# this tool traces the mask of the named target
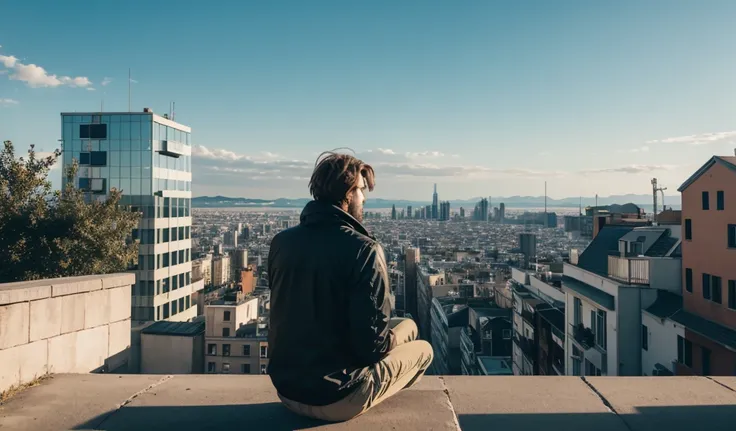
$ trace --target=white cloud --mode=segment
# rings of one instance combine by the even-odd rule
[[[702,145],[716,142],[731,138],[736,138],[736,131],[727,131],[725,132],[715,132],[691,135],[667,138],[647,141],[646,144],[656,144],[683,143],[691,145]]]
[[[630,165],[610,168],[592,169],[578,171],[581,174],[588,174],[611,173],[616,173],[637,174],[655,171],[670,171],[678,167],[675,165],[639,165],[634,164]]]
[[[106,86],[110,84],[113,80],[113,78],[108,77],[104,77],[101,83],[102,86]]]
[[[642,146],[640,147],[628,149],[622,149],[617,152],[621,153],[638,153],[649,152],[650,149],[649,146]]]
[[[89,91],[96,91],[96,89],[92,87],[87,87],[86,90]]]
[[[16,100],[8,98],[0,98],[0,106],[5,106],[16,105],[20,103]]]
[[[93,83],[86,77],[79,77],[59,76],[49,73],[42,67],[35,64],[25,64],[19,61],[18,57],[12,56],[0,55],[0,62],[7,69],[9,79],[25,82],[29,86],[33,88],[66,86],[73,87],[89,87]]]

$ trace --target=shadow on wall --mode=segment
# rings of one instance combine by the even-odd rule
[[[666,429],[670,431],[707,429],[711,431],[724,430],[733,431],[736,405],[705,405],[695,406],[643,407],[636,409],[636,413],[622,414],[607,413],[503,414],[461,414],[458,418],[461,429],[465,431],[498,430],[530,431],[547,430],[616,431]],[[207,429],[293,430],[318,428],[328,423],[297,416],[277,402],[259,404],[239,405],[212,405],[125,407],[105,413],[78,425],[74,430],[89,429],[122,430],[153,429],[175,429],[179,431]],[[356,421],[372,416],[372,424],[381,423],[379,416],[388,412],[379,406]],[[427,429],[427,423],[409,427],[403,429]],[[441,429],[455,429],[443,423],[432,424]],[[493,410],[493,405],[487,405],[488,410]],[[387,427],[391,426],[391,420],[387,420]],[[416,405],[416,409],[422,409],[422,405]],[[350,427],[350,423],[343,425]]]

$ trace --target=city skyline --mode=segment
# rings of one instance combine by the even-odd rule
[[[287,6],[236,4],[225,17],[208,4],[179,8],[165,2],[147,3],[145,15],[136,7],[120,9],[100,3],[81,10],[54,3],[42,9],[18,3],[4,9],[9,19],[0,31],[0,130],[22,150],[31,144],[48,153],[59,145],[58,111],[126,111],[128,107],[128,70],[132,68],[132,112],[148,106],[159,114],[168,113],[174,100],[176,119],[193,126],[193,196],[218,195],[263,198],[307,196],[307,181],[319,152],[346,146],[377,169],[377,189],[369,198],[422,199],[425,187],[437,182],[446,196],[539,195],[546,179],[551,197],[648,193],[651,176],[672,191],[713,154],[733,155],[736,137],[733,125],[736,65],[727,51],[736,31],[727,21],[736,9],[731,2],[711,2],[707,9],[690,2],[651,1],[646,4],[623,2],[614,6],[573,2],[561,6],[539,1],[533,6],[477,3],[460,7],[436,2],[376,3],[369,6],[350,4],[317,9],[293,1]],[[154,37],[147,33],[131,34],[126,23],[135,21],[142,29],[174,21],[189,31]],[[28,34],[23,30],[31,21],[44,30]],[[117,25],[99,18],[115,12]],[[57,188],[61,181],[58,167],[51,176]],[[202,18],[218,15],[216,27]],[[80,39],[90,55],[80,55]]]

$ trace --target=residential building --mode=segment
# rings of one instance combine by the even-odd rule
[[[245,270],[248,266],[248,250],[244,248],[238,248],[231,251],[230,257],[231,269],[231,275],[230,279],[238,284],[240,281],[241,271]]]
[[[724,157],[714,156],[699,169],[678,189],[682,194],[682,219],[683,291],[683,309],[671,317],[685,327],[684,336],[678,338],[677,375],[736,375],[736,157]]]
[[[230,256],[226,255],[219,255],[212,258],[212,285],[216,287],[222,286],[230,282],[231,280]]]
[[[203,359],[205,322],[176,322],[158,321],[148,326],[141,331],[141,374],[200,374],[204,372],[204,364]]]
[[[268,352],[267,331],[258,319],[259,301],[258,297],[249,297],[237,302],[215,301],[205,307],[205,314],[206,322],[204,359],[206,373],[237,374],[266,374],[269,356]]]
[[[240,271],[240,289],[243,294],[247,294],[251,293],[255,290],[256,284],[256,279],[254,276],[254,271],[252,267],[248,267]]]
[[[239,247],[238,246],[238,232],[236,231],[228,231],[224,233],[224,236],[223,241],[224,245],[235,248]]]
[[[662,295],[679,293],[681,289],[681,248],[680,231],[671,227],[636,227],[631,224],[619,226],[606,225],[599,229],[593,241],[577,258],[577,263],[565,263],[562,288],[566,295],[566,328],[565,365],[567,375],[586,375],[637,376],[649,371],[644,369],[642,350],[644,310],[650,310]],[[662,334],[662,343],[676,343],[676,334],[674,329]],[[666,365],[676,358],[661,359],[656,362]]]
[[[104,199],[113,188],[123,192],[120,204],[142,213],[138,228],[133,231],[133,238],[140,241],[138,261],[135,267],[136,283],[132,292],[131,317],[134,325],[156,320],[186,321],[196,317],[196,306],[192,299],[192,294],[204,288],[204,282],[192,283],[191,244],[191,128],[145,109],[143,112],[113,112],[61,113],[62,149],[62,163],[65,168],[77,160],[80,168],[72,180],[76,187],[86,192],[87,199]]]
[[[518,238],[519,248],[520,252],[524,255],[523,264],[524,269],[528,268],[530,263],[534,262],[536,257],[537,239],[535,233],[523,232],[519,234],[519,240]]]
[[[202,280],[205,286],[212,286],[212,258],[211,254],[206,256],[192,261],[192,278],[195,280]]]

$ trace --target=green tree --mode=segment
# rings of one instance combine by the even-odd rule
[[[48,157],[37,158],[33,145],[29,150],[27,158],[16,158],[13,145],[10,141],[5,141],[0,156],[0,283],[49,278],[110,273],[124,271],[137,260],[138,242],[131,240],[132,230],[138,225],[140,214],[119,206],[122,193],[114,189],[102,200],[86,199],[85,192],[74,187],[72,181],[67,181],[63,191],[53,191],[47,175],[61,154],[58,150]],[[72,179],[77,171],[77,165],[75,161],[64,173],[67,179]]]

